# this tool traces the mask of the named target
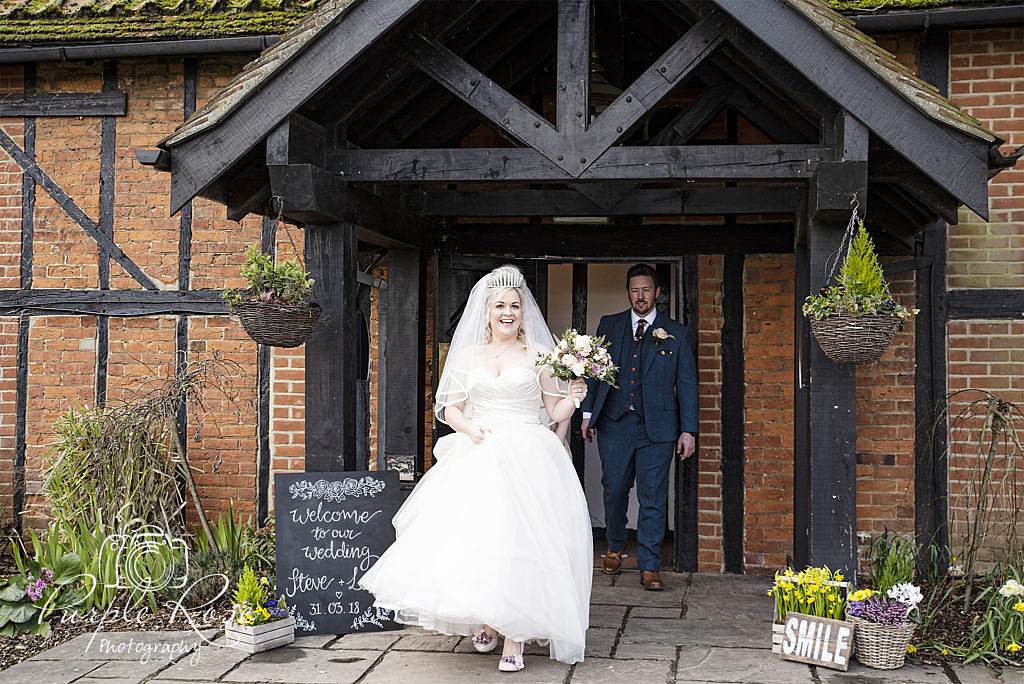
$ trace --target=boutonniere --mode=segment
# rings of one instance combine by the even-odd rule
[[[669,333],[663,328],[654,328],[651,333],[656,343],[660,344],[664,342],[669,339],[676,339],[675,336]]]

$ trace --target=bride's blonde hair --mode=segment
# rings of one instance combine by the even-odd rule
[[[519,297],[521,306],[524,301],[523,288],[525,279],[521,271],[513,265],[503,265],[493,270],[487,277],[487,295],[485,307],[487,312],[487,320],[485,328],[485,338],[484,343],[490,343],[492,339],[492,334],[490,318],[490,309],[494,301],[506,292],[511,290],[516,292]],[[517,339],[525,348],[526,344],[525,323],[520,317],[520,324],[517,334]]]

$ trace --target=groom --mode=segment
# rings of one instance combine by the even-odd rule
[[[596,428],[603,477],[607,548],[603,561],[603,572],[617,575],[621,570],[621,556],[627,539],[626,524],[629,494],[635,478],[640,508],[637,528],[638,560],[643,588],[660,591],[664,587],[659,575],[660,549],[666,527],[669,466],[675,454],[683,461],[693,454],[698,423],[697,379],[692,351],[686,341],[684,326],[658,313],[655,306],[660,291],[654,269],[643,263],[629,268],[626,287],[631,310],[602,317],[595,333],[608,341],[611,355],[618,368],[617,389],[596,381],[588,381],[588,393],[581,406],[583,413],[582,431],[584,439],[591,442]]]

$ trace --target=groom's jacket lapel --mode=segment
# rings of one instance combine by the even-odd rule
[[[632,349],[633,335],[630,312],[628,309],[619,316],[620,334],[620,340],[619,344],[620,348],[617,362],[620,369],[623,369],[628,362],[630,353]]]

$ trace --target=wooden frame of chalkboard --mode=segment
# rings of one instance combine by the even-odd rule
[[[373,606],[373,595],[358,586],[358,580],[396,539],[392,520],[401,502],[398,473],[394,471],[277,473],[275,479],[276,561],[276,595],[283,594],[296,623],[296,635],[336,634],[401,629],[402,625],[393,621],[394,612]]]

